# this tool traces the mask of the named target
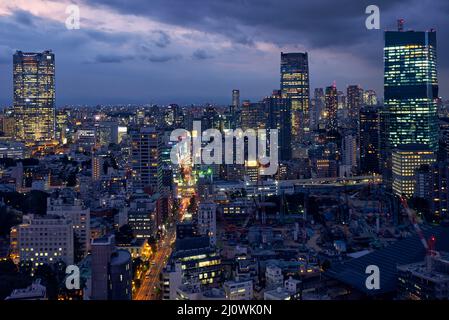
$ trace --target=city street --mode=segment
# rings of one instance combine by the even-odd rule
[[[139,289],[136,295],[135,300],[155,300],[159,298],[159,295],[156,289],[159,285],[159,276],[165,265],[167,260],[171,253],[172,249],[172,244],[175,239],[175,230],[170,230],[161,242],[159,247],[155,255],[150,261],[150,268],[145,276]]]

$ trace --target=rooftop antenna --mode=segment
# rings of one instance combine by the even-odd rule
[[[405,20],[403,19],[398,19],[397,22],[398,27],[398,31],[401,32],[404,30],[404,26]]]

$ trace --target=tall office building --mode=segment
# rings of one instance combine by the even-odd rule
[[[281,53],[281,90],[283,98],[290,98],[292,106],[292,144],[293,150],[298,149],[298,145],[303,142],[304,135],[309,129],[309,101],[310,97],[309,90],[309,78],[308,53]]]
[[[131,300],[132,296],[132,257],[128,250],[117,249],[115,245],[115,236],[111,235],[92,240],[91,246],[92,250],[91,270],[92,282],[92,291],[91,300]]]
[[[363,89],[358,85],[351,85],[347,87],[347,102],[348,114],[352,124],[355,126],[357,124],[360,108],[362,107],[363,103]]]
[[[325,111],[325,96],[323,88],[315,88],[314,93],[314,98],[313,100],[314,104],[312,108],[312,110],[310,110],[311,122],[311,128],[315,130],[319,128],[321,123],[321,121],[324,117]]]
[[[438,124],[436,99],[438,98],[438,88],[436,58],[436,32],[432,30],[427,32],[403,31],[386,31],[385,36],[384,61],[385,65],[384,81],[385,105],[388,112],[388,141],[390,149],[405,144],[423,144],[435,151],[438,147]],[[403,30],[402,23],[399,29]]]
[[[267,116],[266,107],[264,103],[260,102],[256,103],[252,103],[249,101],[243,101],[242,105],[240,117],[241,117],[241,125],[243,130],[252,129],[257,131],[257,129],[265,129],[267,122]]]
[[[358,157],[357,138],[353,135],[348,134],[343,137],[342,142],[342,163],[343,165],[348,167],[350,172],[355,172],[355,171],[357,167]]]
[[[394,149],[392,155],[392,173],[393,183],[392,188],[395,195],[400,196],[412,197],[415,192],[417,170],[423,165],[430,165],[434,163],[436,155],[428,146],[417,144],[408,144]]]
[[[398,31],[385,31],[384,66],[384,96],[385,113],[383,118],[386,123],[386,129],[384,146],[387,150],[383,152],[385,156],[383,160],[386,165],[385,179],[387,187],[394,190],[396,194],[400,194],[405,189],[399,186],[403,185],[400,177],[395,172],[394,155],[399,156],[406,145],[422,145],[414,156],[421,159],[421,150],[426,147],[431,153],[438,150],[438,125],[437,108],[438,88],[436,58],[436,32],[432,30],[423,32],[403,31],[403,21],[400,19]],[[405,192],[408,196],[414,182],[407,182],[407,188]],[[388,172],[393,168],[393,174]]]
[[[232,106],[236,108],[239,108],[240,106],[240,91],[236,89],[235,88],[232,92]]]
[[[282,98],[280,91],[274,91],[271,96],[267,97],[263,100],[265,104],[268,115],[268,129],[278,129],[278,137],[279,155],[279,159],[284,160],[291,160],[292,155],[291,142],[291,99],[286,98]]]
[[[362,174],[380,173],[380,154],[379,150],[380,144],[380,117],[378,108],[373,106],[365,106],[360,110],[359,117],[358,135],[360,140],[360,170]]]
[[[373,90],[367,90],[363,92],[363,104],[366,105],[370,106],[374,106],[378,104],[378,100],[376,92]]]
[[[326,129],[331,130],[337,130],[338,128],[337,114],[338,106],[338,95],[337,88],[335,84],[331,85],[333,86],[326,87],[325,96],[325,105],[326,125]]]
[[[16,134],[18,139],[30,141],[40,141],[51,140],[55,138],[55,55],[50,51],[45,51],[41,53],[26,53],[18,51],[14,55],[13,62],[14,111],[16,120]]]
[[[162,174],[161,157],[162,141],[159,133],[155,128],[149,127],[143,127],[131,132],[132,147],[131,150],[131,166],[133,173],[133,186],[134,190],[139,189],[145,190],[146,189],[151,193],[161,192],[162,188]]]

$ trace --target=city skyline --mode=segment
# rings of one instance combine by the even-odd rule
[[[447,5],[441,1],[425,9],[433,13],[431,19],[421,16],[423,5],[416,1],[408,1],[408,6],[394,1],[380,1],[381,30],[367,30],[365,26],[365,3],[347,6],[339,17],[324,9],[329,2],[323,1],[316,5],[267,2],[267,8],[256,8],[252,2],[227,4],[214,2],[201,7],[201,1],[192,2],[192,11],[187,14],[184,22],[174,20],[175,7],[155,2],[153,11],[149,12],[138,0],[124,9],[117,2],[87,1],[74,1],[81,8],[81,30],[67,30],[65,24],[67,3],[60,1],[35,1],[31,4],[20,0],[12,4],[0,4],[0,70],[0,101],[1,105],[12,105],[12,88],[9,84],[13,53],[17,50],[36,52],[51,49],[57,55],[56,82],[57,93],[56,105],[77,104],[167,104],[171,103],[198,104],[207,102],[226,105],[230,103],[229,91],[239,88],[243,99],[258,101],[279,87],[279,64],[281,52],[308,52],[310,62],[310,88],[325,87],[336,81],[338,88],[343,91],[350,85],[359,85],[366,89],[374,89],[381,97],[383,83],[382,70],[383,60],[382,44],[384,29],[394,29],[397,17],[406,18],[406,28],[414,30],[436,28],[440,39],[446,38],[447,22],[443,18]],[[441,96],[446,97],[448,92],[448,66],[445,59],[438,59]],[[275,20],[284,10],[298,12],[298,16],[307,15],[303,22],[297,22],[287,13],[284,24]],[[194,20],[203,10],[216,21],[215,25],[203,17]],[[438,56],[443,57],[449,46],[441,40]],[[269,14],[270,20],[258,31],[259,19]],[[245,23],[241,16],[246,13],[251,19]],[[227,20],[234,22],[233,28],[225,24]],[[218,14],[220,8],[224,13],[222,18]]]
[[[0,183],[0,300],[94,301],[99,300],[178,300],[178,315],[218,314],[218,309],[189,306],[187,300],[222,300],[229,316],[271,313],[271,300],[372,300],[449,300],[449,98],[447,22],[440,22],[449,5],[440,1],[383,1],[366,7],[347,1],[322,0],[308,5],[291,0],[250,0],[192,0],[180,10],[178,0],[133,0],[124,5],[123,0],[16,0],[0,4],[0,108]],[[416,19],[415,11],[430,13],[432,18]],[[245,300],[245,304],[234,305],[234,300]]]

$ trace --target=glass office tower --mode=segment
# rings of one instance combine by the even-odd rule
[[[18,51],[14,54],[13,61],[14,110],[16,121],[16,135],[18,139],[29,141],[40,141],[51,140],[55,138],[55,55],[50,51],[45,51],[41,53],[26,53]]]
[[[292,107],[292,128],[291,132],[292,136],[292,144],[293,150],[297,148],[299,144],[303,142],[304,133],[309,130],[309,78],[308,55],[307,53],[281,53],[281,89],[282,97],[291,99]]]
[[[432,150],[436,151],[438,147],[438,124],[436,100],[438,96],[438,86],[436,60],[436,32],[432,30],[428,32],[402,31],[386,31],[385,36],[384,61],[385,68],[384,81],[385,107],[388,113],[388,131],[387,138],[390,149],[406,144],[422,144],[427,146]]]
[[[431,154],[426,155],[426,163],[429,164],[435,161],[435,153],[438,149],[438,121],[436,100],[438,95],[436,40],[436,32],[432,30],[423,32],[409,31],[403,31],[403,21],[400,19],[398,31],[386,31],[385,36],[384,61],[384,104],[383,119],[386,129],[383,146],[387,150],[382,152],[385,156],[383,160],[385,170],[383,174],[384,181],[388,189],[393,191],[396,195],[410,196],[416,182],[414,175],[407,177],[407,188],[402,187],[404,178],[398,172],[404,168],[398,166],[398,159],[405,158],[404,162],[413,165],[406,168],[410,171],[418,170],[419,161],[415,163],[410,163],[410,159],[421,159],[422,149]],[[405,157],[403,150],[408,151]]]
[[[326,87],[325,94],[326,127],[327,130],[338,130],[337,109],[338,111],[338,94],[336,84],[331,85],[333,86]]]

